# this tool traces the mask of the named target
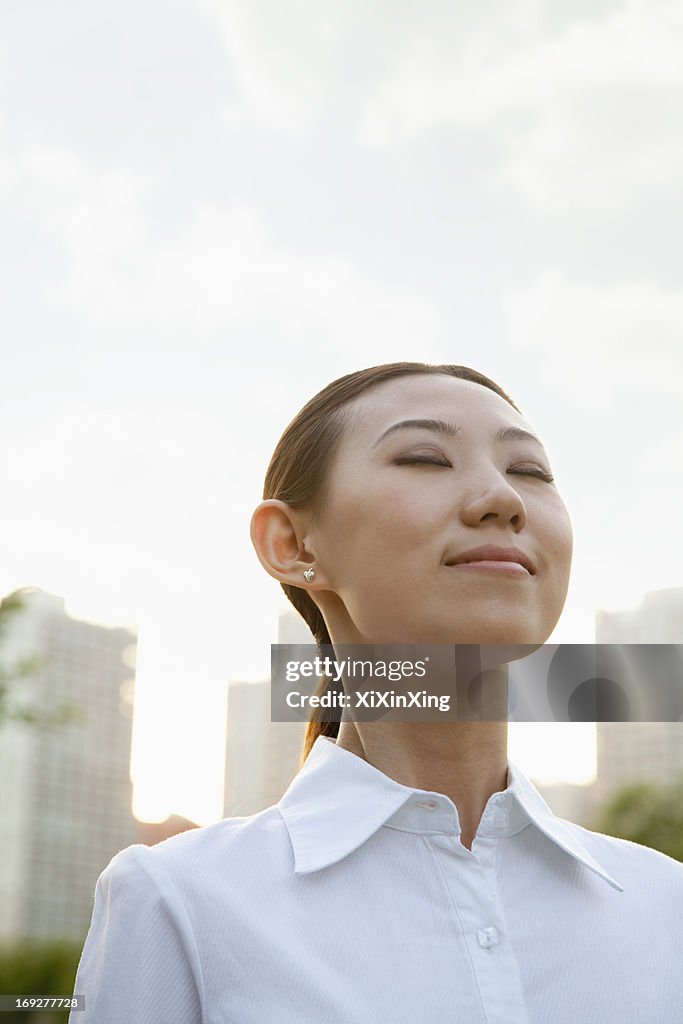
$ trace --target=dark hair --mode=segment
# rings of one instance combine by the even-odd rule
[[[349,419],[347,406],[354,399],[379,384],[402,376],[436,374],[464,379],[488,388],[498,394],[518,411],[514,402],[493,380],[473,369],[458,365],[411,362],[397,362],[375,366],[348,374],[328,384],[305,405],[285,429],[274,451],[264,480],[263,499],[280,499],[293,507],[311,506],[318,511],[322,505],[330,469],[340,440]],[[319,648],[332,643],[322,614],[306,590],[289,584],[281,584],[287,597],[309,626]],[[338,736],[339,722],[325,721],[327,711],[315,709],[308,724],[301,757],[302,764],[319,735]],[[319,692],[323,692],[332,683],[324,678]]]

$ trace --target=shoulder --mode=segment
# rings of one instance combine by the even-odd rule
[[[110,861],[97,879],[92,919],[79,964],[75,990],[85,994],[88,1014],[81,1024],[117,1024],[124,1020],[172,1021],[182,1024],[197,1024],[205,1002],[205,976],[213,977],[218,936],[228,928],[231,936],[247,934],[239,913],[243,902],[251,915],[256,892],[272,903],[272,889],[285,874],[276,870],[291,861],[285,824],[276,805],[252,817],[228,819],[172,837],[152,847],[137,843],[120,850]],[[222,946],[220,970],[227,971],[226,946]]]
[[[212,882],[219,886],[229,879],[234,883],[242,875],[252,874],[257,868],[266,869],[272,874],[279,866],[286,867],[293,860],[286,825],[276,805],[257,814],[247,817],[223,819],[210,825],[186,831],[149,847],[142,844],[134,844],[122,850],[113,857],[100,876],[101,882],[125,884],[133,890],[154,890],[172,903],[179,899],[186,900],[198,884],[206,891],[211,889]]]

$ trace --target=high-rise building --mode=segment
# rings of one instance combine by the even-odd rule
[[[231,682],[228,689],[228,697],[224,816],[244,816],[256,813],[278,802],[298,769],[300,752],[305,731],[304,723],[270,722],[270,680],[257,682]]]
[[[650,592],[645,595],[640,605],[636,608],[623,611],[598,611],[596,617],[596,642],[601,643],[629,643],[652,644],[664,643],[679,644],[683,643],[683,587]]]
[[[534,784],[552,810],[557,816],[589,828],[594,814],[593,801],[593,792],[594,786],[589,784],[584,785],[562,782],[550,783],[534,780]]]
[[[270,704],[270,679],[258,682],[230,682],[228,692],[224,816],[244,816],[256,813],[276,803],[283,794],[297,771],[306,728],[305,722],[272,722]],[[278,643],[315,643],[305,623],[293,610],[283,609],[280,615],[278,630]]]
[[[637,782],[665,784],[683,776],[683,722],[605,722],[597,724],[597,759],[598,777],[595,788],[596,799],[601,803],[621,787]],[[598,611],[596,623],[596,639],[598,643],[631,644],[681,644],[683,640],[683,587],[647,593],[638,609],[617,612]]]
[[[0,644],[0,659],[6,668],[29,656],[38,659],[34,672],[9,686],[13,702],[48,710],[65,703],[75,708],[80,719],[48,729],[10,719],[0,723],[0,939],[32,938],[37,939],[63,938],[82,942],[91,919],[96,878],[115,853],[136,841],[135,824],[131,809],[130,762],[136,633],[129,628],[109,628],[70,617],[63,599],[36,589],[23,592],[24,607],[11,615]]]

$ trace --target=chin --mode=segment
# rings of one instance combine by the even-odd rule
[[[503,645],[513,647],[517,645],[530,646],[536,649],[545,643],[551,631],[525,619],[516,618],[505,621],[500,619],[484,623],[479,620],[469,625],[461,623],[443,630],[443,640],[433,642],[442,642],[458,644]],[[525,657],[520,652],[516,657]]]
[[[408,644],[483,645],[506,645],[510,650],[510,660],[522,658],[544,644],[553,628],[539,622],[532,614],[519,615],[519,609],[507,609],[490,610],[484,615],[472,615],[468,621],[440,620],[436,617],[421,622],[414,619],[404,624],[387,624],[371,623],[361,633],[364,643]],[[516,653],[513,648],[518,645],[526,646],[528,651]]]

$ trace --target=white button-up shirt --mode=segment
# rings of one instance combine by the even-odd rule
[[[79,966],[74,993],[86,995],[86,1012],[71,1011],[69,1024],[424,1024],[675,1024],[683,1021],[683,864],[649,848],[592,832],[556,817],[520,769],[508,761],[508,787],[490,796],[470,851],[461,843],[457,808],[447,796],[403,786],[328,738],[320,737],[280,803],[256,815],[227,819],[149,847],[135,844],[117,854],[98,879],[92,921]]]

